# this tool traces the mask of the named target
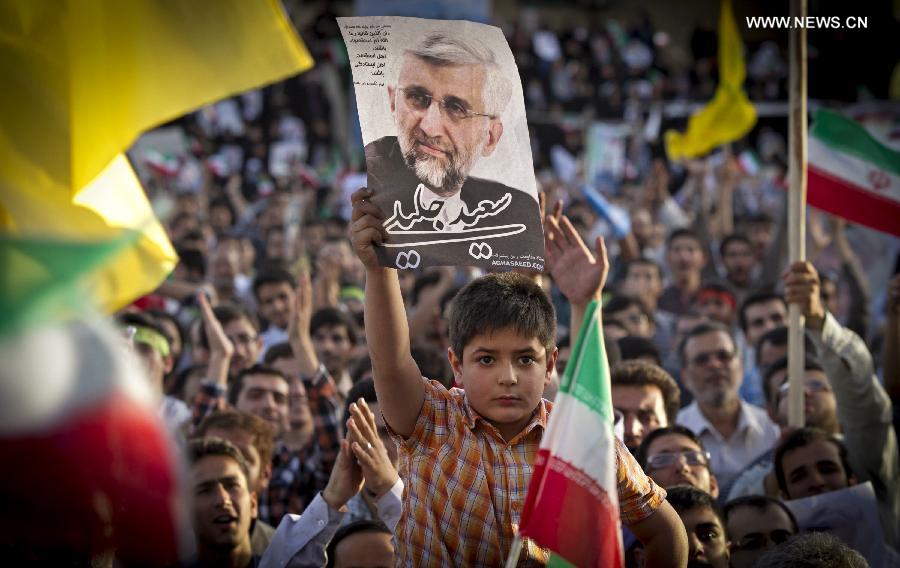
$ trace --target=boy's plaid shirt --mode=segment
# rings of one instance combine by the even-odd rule
[[[397,565],[436,566],[460,565],[473,566],[501,566],[508,553],[518,526],[537,452],[553,404],[542,400],[532,420],[520,433],[507,443],[495,428],[472,410],[462,389],[447,390],[437,382],[424,380],[426,384],[425,401],[412,436],[407,440],[395,435],[401,455],[401,477],[406,485],[402,514],[396,530]],[[616,440],[618,494],[622,522],[631,523],[648,518],[664,501],[666,493],[647,476],[624,446]],[[526,540],[519,565],[542,565],[547,559],[547,553]]]

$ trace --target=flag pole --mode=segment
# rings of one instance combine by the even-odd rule
[[[522,545],[522,537],[517,533],[514,538],[510,551],[509,555],[505,564],[505,568],[515,568],[518,562],[520,556]]]
[[[806,237],[805,217],[807,185],[807,66],[806,28],[796,27],[789,30],[789,160],[788,215],[789,257],[792,264],[806,259],[805,242]],[[804,319],[799,304],[789,304],[788,365],[788,423],[791,428],[802,428],[805,423],[803,400],[804,394]],[[807,0],[790,0],[791,19],[796,21],[797,16],[805,21],[807,13]]]

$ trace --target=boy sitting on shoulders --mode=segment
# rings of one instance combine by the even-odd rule
[[[527,277],[514,273],[491,274],[471,282],[454,298],[449,325],[451,344],[448,354],[457,384],[465,388],[448,390],[437,382],[424,379],[410,353],[407,323],[396,270],[378,266],[374,248],[387,239],[382,210],[370,202],[371,192],[364,189],[354,193],[351,238],[357,255],[366,267],[365,323],[376,389],[386,425],[391,429],[400,448],[401,470],[406,486],[401,517],[396,530],[398,565],[437,566],[460,565],[500,566],[508,554],[518,526],[534,462],[553,404],[540,398],[555,366],[555,312],[545,292]],[[617,480],[622,519],[644,544],[650,566],[684,566],[687,561],[687,537],[676,513],[665,501],[665,491],[646,476],[623,445],[617,442]],[[574,313],[584,313],[585,306],[601,292],[608,268],[604,248],[596,260],[562,217],[564,231],[552,216],[547,227],[565,241],[554,243],[554,255],[568,260],[567,272],[593,276],[590,298],[572,298]],[[520,564],[541,564],[547,560],[547,553],[527,541],[520,558]]]

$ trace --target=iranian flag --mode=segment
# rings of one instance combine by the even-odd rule
[[[573,353],[566,368],[555,404],[535,462],[535,466],[521,520],[520,535],[553,552],[549,566],[609,567],[622,566],[623,560],[616,481],[616,463],[613,428],[614,418],[610,394],[609,369],[603,342],[599,302],[593,302],[587,311]]]
[[[877,230],[900,236],[900,153],[886,146],[877,140],[860,124],[835,112],[820,109],[815,115],[808,142],[808,203],[820,209]]]

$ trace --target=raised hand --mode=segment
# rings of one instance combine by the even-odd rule
[[[384,215],[380,208],[369,200],[374,193],[370,190],[363,188],[353,193],[351,197],[352,209],[351,223],[349,231],[352,245],[355,252],[367,270],[379,267],[374,246],[383,244],[388,236],[383,226]]]
[[[799,305],[803,314],[806,318],[806,327],[813,329],[821,329],[824,324],[826,311],[821,299],[819,274],[811,263],[807,261],[793,263],[782,275],[785,286],[784,291],[785,302],[789,304],[795,303]]]
[[[347,424],[348,428],[348,439],[352,440],[352,449],[362,469],[366,489],[377,498],[387,493],[399,478],[398,474],[378,433],[374,414],[361,397],[357,402],[351,403],[350,407],[351,417]]]
[[[362,487],[363,479],[362,469],[354,458],[348,439],[343,439],[341,443],[340,451],[326,486],[322,493],[323,498],[329,506],[337,510],[341,510],[347,502],[357,494]]]
[[[312,286],[308,273],[304,272],[299,277],[293,300],[294,304],[292,315],[289,321],[288,332],[290,344],[298,365],[301,375],[308,377],[314,375],[317,371],[319,362],[314,349],[310,335],[310,325],[312,314],[314,309],[312,297]]]
[[[602,237],[598,237],[595,244],[596,255],[590,251],[567,217],[561,214],[557,207],[552,214],[545,218],[544,227],[547,268],[557,285],[572,305],[587,305],[592,299],[599,299],[609,271],[609,265],[605,243]]]
[[[202,319],[210,350],[209,366],[207,371],[209,378],[221,385],[226,385],[228,373],[231,360],[234,354],[234,346],[225,333],[223,327],[216,317],[204,293],[199,291],[196,295],[196,300]]]

